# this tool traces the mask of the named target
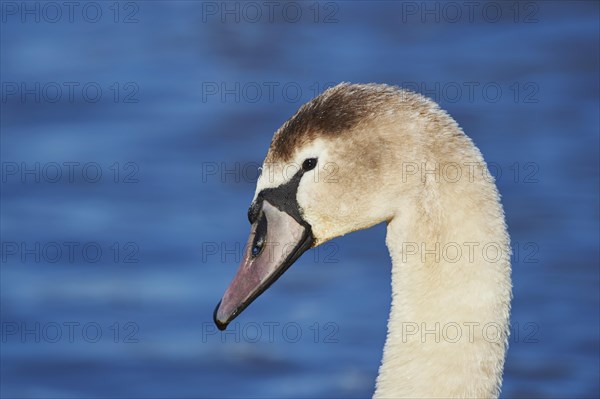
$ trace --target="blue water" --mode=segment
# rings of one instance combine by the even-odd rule
[[[246,210],[254,192],[256,165],[262,161],[273,132],[304,102],[330,84],[342,81],[395,83],[430,95],[454,116],[495,168],[514,248],[512,332],[505,373],[502,397],[599,397],[599,349],[599,5],[592,1],[561,1],[481,4],[470,19],[465,3],[457,2],[462,18],[439,2],[295,2],[278,4],[271,16],[265,4],[179,1],[81,2],[71,18],[62,4],[59,17],[48,3],[2,1],[0,33],[1,125],[1,319],[0,394],[3,398],[244,397],[363,397],[371,395],[381,356],[390,297],[390,264],[383,225],[341,238],[306,254],[232,325],[234,333],[218,335],[212,327],[212,312],[236,269],[248,229]]]

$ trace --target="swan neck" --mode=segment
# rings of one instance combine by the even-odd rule
[[[510,271],[510,246],[503,215],[494,184],[486,181],[449,189],[438,187],[435,198],[446,199],[435,203],[414,205],[415,212],[405,212],[409,204],[402,204],[402,208],[388,224],[386,241],[392,258],[392,300],[384,353],[374,397],[498,397],[508,336],[508,320],[511,294]],[[473,199],[478,206],[466,202],[464,198]]]

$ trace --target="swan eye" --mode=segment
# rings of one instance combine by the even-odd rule
[[[309,158],[303,161],[302,168],[304,171],[308,171],[313,169],[315,168],[317,163],[317,159],[315,158]]]

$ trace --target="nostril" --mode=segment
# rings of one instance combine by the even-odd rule
[[[257,257],[262,251],[265,243],[267,232],[267,220],[264,214],[261,213],[257,222],[256,230],[251,250],[252,257]]]
[[[255,258],[261,251],[263,246],[263,242],[264,241],[260,240],[253,246],[252,250],[252,254]]]

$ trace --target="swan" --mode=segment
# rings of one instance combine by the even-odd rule
[[[213,313],[215,324],[222,330],[290,267],[303,252],[334,238],[384,222],[387,226],[386,242],[392,261],[392,297],[385,344],[374,393],[375,398],[460,397],[478,398],[499,396],[508,337],[511,294],[510,242],[498,191],[480,152],[451,116],[431,100],[419,94],[383,84],[355,84],[343,83],[329,89],[304,105],[275,133],[267,153],[248,214],[251,230],[240,267]]]

